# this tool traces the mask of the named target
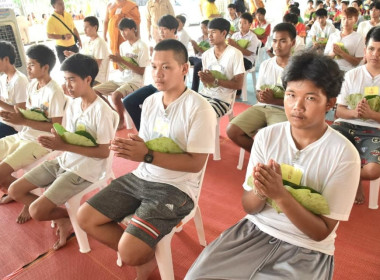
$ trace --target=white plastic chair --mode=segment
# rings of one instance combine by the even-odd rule
[[[237,168],[238,170],[242,170],[243,168],[245,153],[245,149],[241,148],[240,147],[239,158]]]
[[[220,119],[225,116],[228,116],[230,122],[232,120],[234,116],[233,113],[233,107],[235,102],[236,92],[235,90],[229,111],[224,115],[221,117],[217,118],[216,132],[215,135],[215,151],[213,155],[213,160],[221,160],[220,149]]]
[[[194,217],[194,220],[200,245],[204,247],[207,245],[200,208],[198,203],[203,183],[204,176],[208,160],[207,159],[201,173],[199,184],[199,189],[198,193],[193,210],[168,234],[160,240],[156,247],[155,256],[158,266],[161,278],[165,280],[175,280],[173,266],[171,244],[172,239],[175,233],[181,231],[183,226]],[[122,261],[118,252],[117,254],[117,265],[121,267],[122,265]],[[131,220],[132,214],[123,220],[122,224],[126,224]]]
[[[369,208],[372,209],[378,209],[378,200],[379,194],[380,178],[378,178],[378,179],[370,181],[369,198]]]
[[[248,101],[247,84],[247,75],[250,73],[252,76],[253,86],[254,90],[256,86],[256,73],[255,66],[254,66],[246,71],[245,70],[244,77],[242,91],[242,101]]]

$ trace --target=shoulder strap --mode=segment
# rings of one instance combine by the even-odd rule
[[[77,40],[78,42],[78,38],[77,37],[73,32],[61,19],[56,16],[57,15],[52,14],[53,17],[60,21],[73,36],[74,36],[76,42]]]

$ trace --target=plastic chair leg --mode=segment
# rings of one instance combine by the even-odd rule
[[[378,178],[378,179],[370,181],[369,200],[369,208],[372,209],[378,209],[378,200],[379,194],[380,178]]]
[[[174,273],[172,257],[171,246],[171,241],[175,231],[173,231],[167,235],[158,243],[156,248],[155,255],[159,270],[160,273],[161,279],[174,280]]]
[[[237,168],[238,170],[242,170],[243,168],[244,161],[245,151],[243,148],[240,148],[239,159]]]
[[[217,121],[215,137],[215,151],[213,155],[213,159],[215,160],[219,160],[221,159],[220,152],[220,138],[219,140],[220,132],[220,118],[218,118]]]
[[[82,253],[87,253],[91,251],[86,232],[81,229],[78,223],[76,215],[78,210],[80,206],[80,203],[82,196],[78,196],[76,195],[68,200],[66,203],[66,207],[77,239],[79,247],[79,251]]]
[[[200,245],[202,245],[204,248],[207,244],[206,239],[205,240],[205,235],[203,223],[201,213],[199,206],[197,206],[196,211],[194,217],[194,221],[196,228],[199,241]]]
[[[248,101],[247,95],[248,97],[247,90],[247,70],[244,74],[243,84],[241,96],[242,96],[242,101]]]

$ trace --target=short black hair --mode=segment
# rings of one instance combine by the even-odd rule
[[[282,80],[284,88],[287,88],[287,82],[307,80],[312,82],[326,94],[327,98],[334,98],[339,95],[344,78],[344,72],[340,70],[336,62],[331,58],[327,56],[317,54],[316,52],[304,52],[300,54],[292,56],[282,75]]]
[[[174,29],[176,34],[179,24],[177,20],[174,16],[168,14],[161,17],[158,22],[158,26],[160,27],[164,27],[169,29],[172,30]]]
[[[16,50],[14,46],[14,45],[7,41],[0,40],[0,58],[3,59],[6,57],[8,57],[10,64],[14,65],[16,57]]]
[[[261,7],[256,10],[256,14],[259,13],[257,14],[261,14],[265,16],[266,14],[266,9]]]
[[[228,5],[227,8],[231,8],[236,10],[236,5],[232,3]]]
[[[283,18],[283,22],[288,23],[290,23],[296,25],[298,22],[298,16],[296,14],[288,13],[289,14],[285,14]]]
[[[251,14],[247,12],[242,14],[241,14],[240,18],[243,19],[247,20],[251,25],[253,21],[253,17],[252,14]]]
[[[177,15],[176,18],[177,19],[181,21],[184,26],[186,22],[186,17],[183,15]]]
[[[372,10],[373,8],[378,9],[380,10],[380,1],[374,1],[376,2],[372,2],[369,7],[369,10]]]
[[[99,23],[98,19],[94,16],[87,16],[89,17],[85,17],[83,21],[86,22],[88,22],[92,27],[96,26],[96,31],[98,31],[99,27]]]
[[[316,6],[321,5],[319,4],[323,4],[323,1],[319,0],[317,1],[316,2]]]
[[[87,55],[79,54],[81,53],[77,53],[65,59],[63,63],[60,68],[61,71],[65,71],[70,72],[79,76],[82,80],[89,76],[90,76],[92,80],[90,85],[93,86],[94,82],[99,70],[98,65],[96,61],[93,57]]]
[[[322,8],[320,9],[318,9],[315,13],[316,17],[327,17],[327,13],[328,14],[326,9]]]
[[[51,5],[54,6],[57,1],[58,0],[51,0]]]
[[[118,27],[118,29],[122,31],[122,30],[127,29],[135,29],[137,32],[137,26],[134,20],[130,18],[124,18],[119,22]]]
[[[349,5],[349,1],[343,1],[340,3],[347,5],[348,6]]]
[[[273,34],[275,32],[288,32],[289,35],[292,40],[294,40],[296,38],[297,34],[297,32],[294,26],[290,23],[280,23],[276,25],[273,30]]]
[[[56,62],[56,57],[53,51],[48,47],[44,45],[40,44],[38,45],[34,45],[32,46],[27,50],[26,54],[30,59],[34,59],[39,63],[41,67],[48,65],[49,67],[49,74],[54,67]]]
[[[222,31],[220,32],[226,31],[226,36],[228,35],[230,28],[231,25],[229,21],[223,18],[214,18],[209,22],[208,27],[210,29],[214,29]]]
[[[293,5],[298,8],[299,7],[299,3],[298,2],[294,2]]]
[[[180,41],[173,39],[166,39],[161,41],[154,47],[154,51],[169,51],[169,50],[173,51],[176,61],[181,64],[184,64],[188,62],[188,53],[186,48]]]
[[[204,20],[200,23],[206,26],[208,26],[209,22],[209,20]]]
[[[300,16],[300,9],[297,7],[292,7],[289,12],[293,14],[297,14],[295,15]]]
[[[367,46],[371,38],[374,42],[380,42],[380,27],[378,26],[374,26],[376,27],[372,27],[368,32],[366,36],[365,41],[366,46]]]

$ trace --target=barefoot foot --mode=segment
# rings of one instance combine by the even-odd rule
[[[11,202],[14,201],[8,194],[3,194],[3,195],[0,199],[0,205],[2,204],[6,204]]]
[[[354,203],[359,205],[363,204],[365,200],[364,191],[360,180],[358,187]]]
[[[25,223],[31,219],[31,217],[29,213],[29,207],[24,205],[22,210],[17,218],[16,222],[20,224],[21,224]]]
[[[57,235],[59,235],[59,238],[53,246],[53,250],[57,250],[65,246],[67,241],[67,239],[70,235],[72,231],[72,226],[69,218],[61,218],[63,219],[59,219],[55,220],[57,227]]]

